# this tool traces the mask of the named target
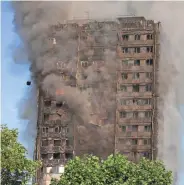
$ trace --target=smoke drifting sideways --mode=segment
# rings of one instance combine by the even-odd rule
[[[116,17],[122,15],[128,15],[133,14],[137,16],[143,16],[147,19],[153,19],[161,22],[160,37],[161,52],[160,53],[159,76],[159,90],[161,102],[159,106],[159,114],[161,115],[159,121],[159,142],[158,146],[159,152],[159,158],[163,160],[169,170],[170,169],[175,173],[181,171],[184,166],[184,162],[181,158],[181,140],[182,135],[181,118],[179,111],[179,105],[183,104],[184,100],[183,96],[184,92],[184,88],[182,84],[184,77],[184,65],[183,61],[184,57],[182,50],[184,28],[182,25],[184,2],[118,2],[114,1],[112,2],[14,2],[13,7],[15,11],[15,19],[16,31],[20,36],[24,43],[24,51],[26,51],[32,66],[32,72],[37,85],[41,85],[40,74],[44,74],[51,73],[55,68],[57,61],[62,59],[71,48],[71,54],[73,51],[73,46],[64,48],[65,44],[61,44],[61,47],[57,53],[57,55],[47,56],[50,55],[46,51],[52,48],[52,44],[49,44],[48,38],[50,37],[48,31],[49,26],[55,24],[64,20],[79,17],[86,17],[88,11],[88,16],[92,19],[112,17]],[[63,35],[64,40],[68,40],[68,34]],[[97,77],[92,76],[89,80],[93,80]],[[42,85],[47,87],[47,83]],[[103,12],[101,11],[101,7],[103,7]],[[92,111],[92,105],[91,110],[87,112]]]

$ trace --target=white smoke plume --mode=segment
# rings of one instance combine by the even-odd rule
[[[160,42],[161,48],[159,66],[159,87],[160,97],[162,100],[159,106],[160,113],[159,126],[159,157],[163,160],[167,167],[175,173],[181,171],[184,166],[184,160],[181,159],[181,139],[182,135],[181,124],[181,116],[179,112],[179,106],[184,103],[184,97],[183,99],[184,89],[183,85],[184,75],[184,54],[183,50],[184,32],[184,27],[182,24],[182,20],[184,16],[184,2],[117,2],[115,1],[111,2],[16,2],[13,6],[15,11],[16,25],[17,31],[24,42],[25,46],[24,50],[26,50],[30,61],[32,61],[32,71],[36,78],[37,83],[40,84],[37,75],[41,72],[42,74],[49,73],[53,70],[54,66],[50,66],[49,59],[53,65],[59,58],[64,57],[65,60],[67,56],[63,47],[59,51],[56,59],[46,55],[42,56],[43,53],[52,47],[46,41],[49,34],[48,29],[49,26],[67,19],[77,19],[88,18],[92,19],[107,18],[113,18],[122,15],[129,15],[133,14],[137,16],[143,16],[147,19],[152,19],[161,22],[160,37]],[[62,43],[71,37],[67,34],[62,34]],[[86,81],[98,80],[98,78],[94,76],[90,76]],[[73,42],[67,49],[73,53]],[[72,60],[76,60],[73,57]]]

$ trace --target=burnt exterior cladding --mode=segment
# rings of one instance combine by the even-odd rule
[[[116,90],[117,94],[116,99],[117,104],[116,109],[116,120],[114,123],[114,152],[119,152],[128,156],[129,160],[137,161],[143,156],[151,159],[155,159],[157,155],[157,99],[158,95],[157,90],[158,79],[159,43],[159,24],[151,20],[147,20],[143,17],[123,17],[113,21],[94,22],[97,24],[100,30],[101,26],[106,25],[110,25],[111,31],[116,34],[116,41],[107,46],[116,52],[117,61],[119,62],[116,74],[117,75],[116,82],[117,86]],[[65,103],[57,104],[54,99],[49,98],[39,91],[38,100],[38,133],[35,148],[35,159],[41,159],[43,162],[43,168],[38,172],[37,180],[43,178],[43,174],[50,173],[61,173],[57,171],[59,165],[63,165],[71,158],[78,153],[80,147],[77,143],[77,128],[71,124],[72,114],[69,112]],[[90,34],[91,33],[90,26],[94,21],[89,20],[73,20],[66,24],[62,24],[55,26],[56,31],[72,26],[76,30],[78,34],[76,38],[78,41],[78,54],[76,81],[71,85],[77,88],[81,88],[77,83],[77,76],[82,75],[82,69],[93,63],[103,64],[103,58],[99,52],[106,49],[107,45],[98,44],[98,38],[94,45],[90,45],[86,52],[93,52],[93,57],[91,58],[81,55],[80,48],[84,49],[81,43],[91,39]],[[47,171],[47,167],[52,167],[52,171]],[[98,32],[98,28],[94,31]],[[58,42],[54,40],[55,44]],[[103,37],[103,33],[100,35]]]

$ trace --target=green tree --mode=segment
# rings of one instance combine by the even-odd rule
[[[27,154],[27,150],[17,141],[18,137],[18,130],[16,129],[8,129],[7,125],[2,125],[0,130],[1,136],[1,183],[4,185],[15,185],[26,184],[35,173],[38,168],[40,167],[41,163],[40,161],[34,161],[27,159],[26,154]]]
[[[128,161],[126,157],[120,154],[116,154],[115,156],[111,155],[105,160],[101,161],[98,157],[90,156],[86,156],[82,158],[76,157],[72,160],[69,161],[65,168],[65,172],[64,173],[59,180],[53,179],[51,185],[172,185],[172,173],[166,170],[163,163],[159,161],[151,161],[145,158],[141,159],[139,163],[136,164],[130,161]]]

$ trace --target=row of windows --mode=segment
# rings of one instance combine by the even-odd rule
[[[151,143],[151,139],[134,139],[136,138],[132,139],[121,139],[123,138],[119,139],[119,143],[124,144],[139,145],[143,144],[144,145],[150,145]]]
[[[131,86],[132,88],[132,92],[140,92],[140,88],[141,86],[144,87],[144,91],[147,92],[151,92],[152,90],[152,85],[150,84],[142,85],[136,84]],[[128,86],[124,85],[120,85],[120,91],[125,92],[127,92],[128,88]]]
[[[51,154],[41,154],[41,158],[44,159],[50,159],[48,160],[55,159],[61,159],[63,156],[64,154],[66,159],[70,159],[74,156],[73,155],[72,153],[64,153],[66,154],[58,153],[55,153]]]
[[[125,53],[140,53],[144,52],[151,53],[153,52],[153,47],[151,46],[147,46],[149,47],[134,47],[136,48],[130,47],[122,47],[122,52]]]
[[[69,128],[67,127],[63,128],[59,126],[54,128],[43,127],[42,129],[42,133],[54,133],[52,132],[57,133],[61,133],[63,130],[65,133],[69,133]]]
[[[152,112],[150,111],[143,111],[135,112],[137,111],[131,112],[127,112],[121,111],[123,112],[119,112],[120,118],[150,118],[152,116]]]
[[[137,72],[135,73],[122,73],[121,76],[123,80],[126,79],[130,78],[128,77],[131,76],[132,76],[132,79],[139,79],[140,78],[140,74],[142,74]],[[149,79],[153,78],[152,77],[152,73],[151,72],[147,72],[145,73],[141,73],[146,75],[144,76]]]
[[[140,60],[122,60],[122,65],[125,66],[140,66]],[[153,59],[147,59],[146,61],[145,59],[145,64],[149,66],[153,65]]]
[[[134,34],[134,41],[135,40],[141,40],[143,36],[144,37],[146,36],[144,35],[136,34],[135,36]],[[129,37],[132,37],[133,35],[131,35],[125,34],[127,35],[122,35],[122,39],[126,41],[127,41],[131,38]],[[147,40],[153,40],[153,35],[151,34],[147,34],[146,37]],[[133,39],[131,39],[131,40],[132,40]]]
[[[151,99],[122,99],[118,101],[120,102],[119,103],[122,105],[150,105],[151,103]]]
[[[53,145],[56,146],[63,146],[61,145],[66,144],[66,146],[68,146],[72,144],[72,141],[67,139],[65,140],[64,138],[63,140],[55,139],[56,140],[51,141],[53,140],[42,140],[42,146],[48,146],[50,142],[51,144],[53,141]]]
[[[51,106],[52,102],[51,100],[45,100],[44,102],[44,106],[49,107]],[[54,105],[58,108],[61,108],[64,104],[64,102],[59,102]]]
[[[130,155],[135,158],[138,156],[143,157],[150,159],[151,159],[151,153],[147,151],[143,152],[124,152],[122,153],[126,156],[130,156]]]
[[[121,125],[120,127],[123,133],[124,132],[137,132],[138,131],[138,127],[140,126],[136,125],[130,125],[126,126],[122,125],[124,126]],[[144,128],[145,133],[146,132],[150,132],[151,130],[151,125],[145,125]]]

